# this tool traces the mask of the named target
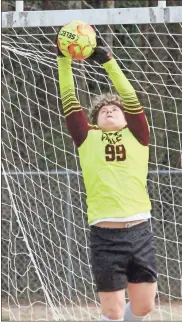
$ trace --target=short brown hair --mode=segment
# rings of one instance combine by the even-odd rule
[[[103,94],[96,98],[93,102],[93,106],[89,114],[89,118],[92,124],[97,124],[97,120],[98,116],[100,110],[103,106],[113,104],[117,106],[123,111],[123,104],[122,100],[120,96],[116,94],[106,93],[108,94]]]

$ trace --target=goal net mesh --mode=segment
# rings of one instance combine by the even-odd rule
[[[2,37],[2,162],[3,166],[2,185],[2,291],[3,311],[10,320],[43,320],[59,319],[86,320],[99,319],[100,308],[91,271],[88,236],[89,230],[86,217],[85,191],[77,152],[66,128],[60,100],[55,45],[55,36],[58,29],[52,27],[40,28],[30,28],[4,29]],[[182,173],[181,169],[182,115],[182,59],[182,29],[180,24],[104,26],[97,27],[103,39],[111,48],[116,59],[135,89],[147,115],[150,126],[150,156],[148,182],[148,188],[153,207],[151,225],[156,240],[159,278],[155,309],[148,319],[167,319],[180,320],[182,316],[180,308],[182,304],[182,281],[181,277],[182,251]],[[86,62],[72,62],[77,96],[87,114],[95,95],[115,91],[103,68],[95,64],[91,65]]]

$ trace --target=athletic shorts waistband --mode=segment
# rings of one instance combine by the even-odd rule
[[[149,222],[148,220],[143,222],[142,222],[138,224],[130,226],[131,227],[117,228],[101,227],[96,226],[94,225],[90,226],[91,232],[98,232],[100,231],[105,232],[103,231],[121,232],[132,231],[148,228],[149,226]],[[127,223],[126,224],[127,226]]]

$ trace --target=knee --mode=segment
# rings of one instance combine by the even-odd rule
[[[148,314],[153,310],[154,306],[154,300],[153,302],[149,302],[141,306],[140,311],[138,315],[142,316],[146,316]]]
[[[119,320],[123,318],[124,314],[124,308],[120,307],[122,306],[117,305],[116,304],[114,308],[109,306],[103,311],[103,315],[110,320]]]
[[[99,293],[101,303],[103,318],[103,320],[105,316],[105,320],[123,320],[124,313],[125,299],[125,290],[118,290],[120,291],[109,292],[105,292]]]

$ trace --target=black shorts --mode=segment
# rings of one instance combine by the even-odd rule
[[[147,282],[154,283],[157,279],[157,271],[155,253],[154,237],[151,231],[149,222],[144,222],[129,228],[114,229],[112,228],[103,228],[95,226],[91,226],[90,237],[91,259],[92,269],[98,292],[108,292],[120,290],[126,288],[128,282],[133,283],[140,283]]]

